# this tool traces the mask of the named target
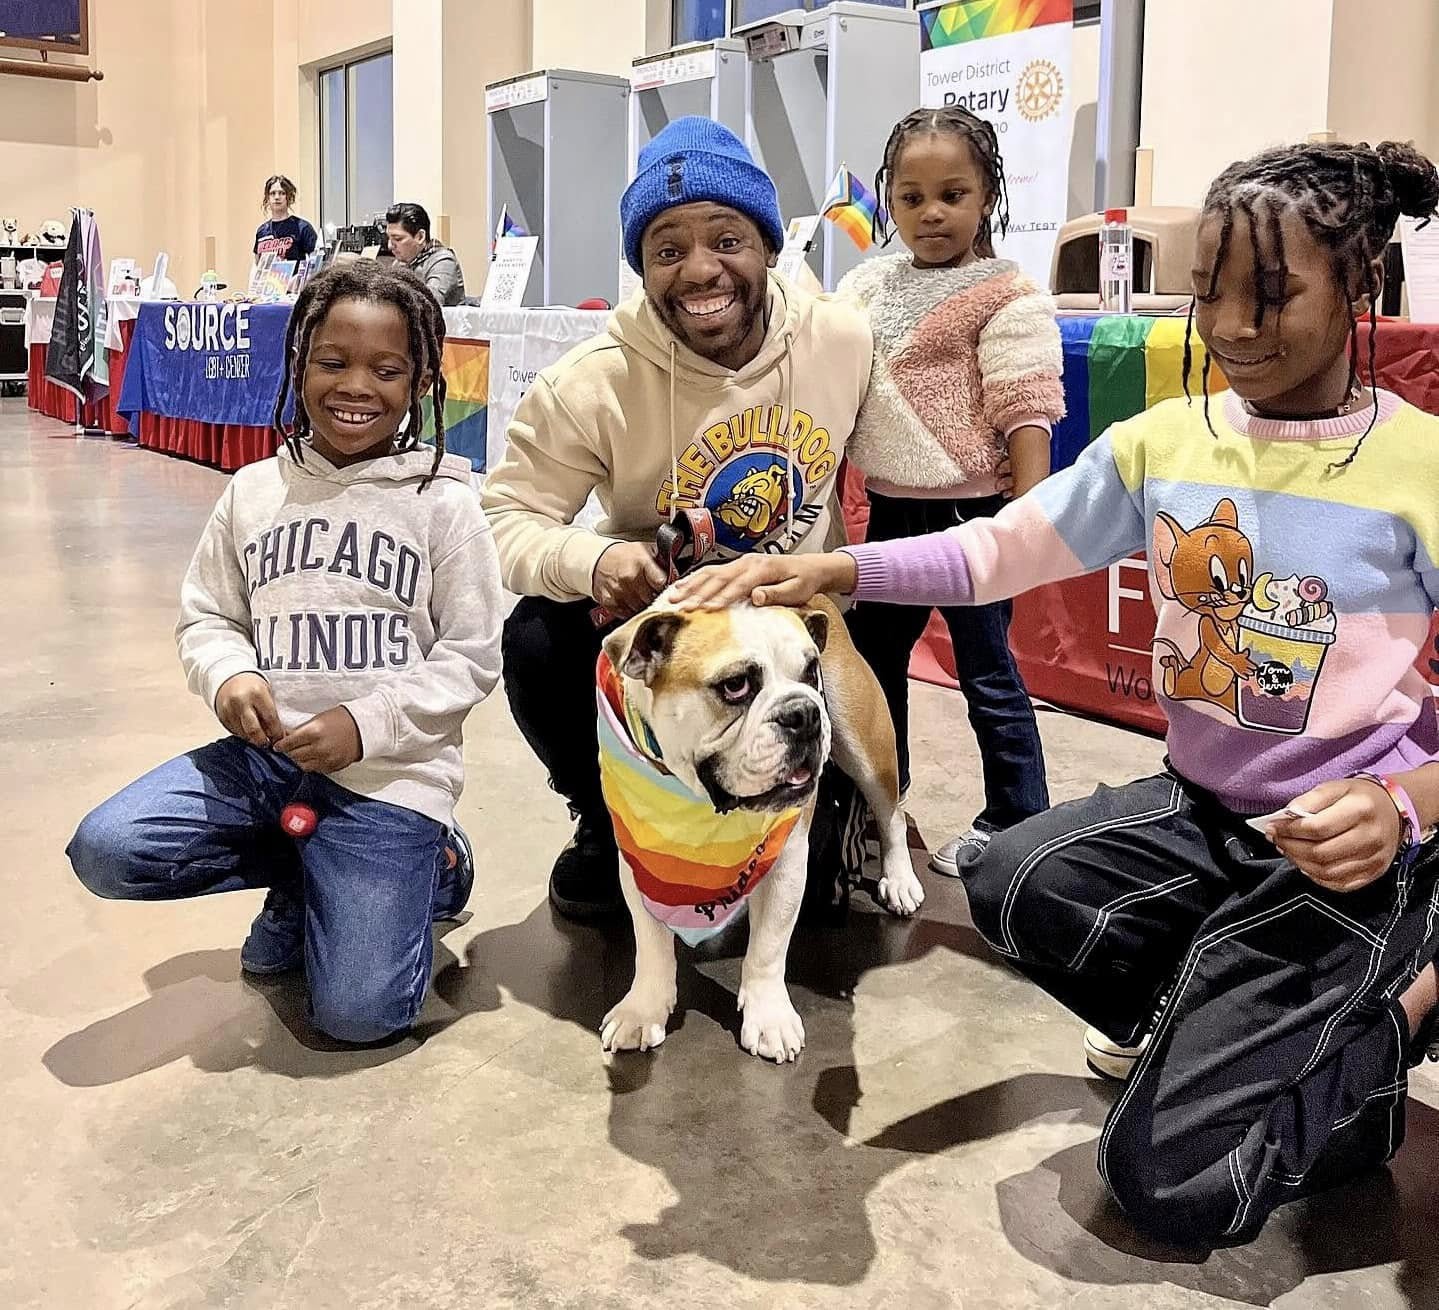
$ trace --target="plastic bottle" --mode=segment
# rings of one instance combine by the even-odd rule
[[[200,299],[204,301],[214,301],[218,299],[218,289],[219,279],[215,270],[212,269],[203,274]]]
[[[1104,222],[1100,230],[1099,293],[1101,311],[1106,313],[1125,314],[1132,312],[1133,281],[1132,232],[1125,209],[1107,209],[1104,214]]]

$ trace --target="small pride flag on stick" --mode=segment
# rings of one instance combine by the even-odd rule
[[[842,163],[826,196],[821,211],[823,216],[845,232],[862,252],[875,243],[878,232],[888,220],[887,214],[872,191]]]
[[[493,260],[495,252],[495,243],[502,237],[523,237],[529,235],[522,226],[509,216],[507,204],[503,204],[492,243],[491,256]]]

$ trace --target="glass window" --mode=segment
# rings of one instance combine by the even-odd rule
[[[393,201],[393,124],[392,57],[389,53],[349,66],[349,126],[348,183],[349,213],[352,221],[360,222],[383,213]]]
[[[723,38],[726,34],[726,0],[673,0],[673,44],[678,45]]]
[[[320,182],[320,224],[341,227],[347,223],[346,173],[347,165],[345,94],[345,70],[341,68],[322,72],[319,81]]]
[[[393,201],[393,119],[392,54],[386,53],[322,72],[319,79],[320,185],[320,222],[339,228],[381,215]]]
[[[770,18],[787,10],[798,9],[809,11],[821,10],[834,0],[734,0],[733,24],[737,27]],[[909,0],[870,0],[870,2],[886,7],[901,8],[910,7]]]

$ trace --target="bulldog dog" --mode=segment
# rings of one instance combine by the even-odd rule
[[[819,776],[829,756],[854,780],[879,824],[882,864],[879,897],[892,914],[911,915],[925,897],[908,855],[905,820],[899,808],[895,735],[880,686],[852,644],[838,610],[822,597],[803,610],[741,606],[719,612],[677,612],[662,599],[605,639],[597,677],[602,782],[620,850],[620,879],[635,931],[636,961],[634,984],[601,1024],[605,1051],[646,1050],[661,1044],[676,1000],[676,937],[693,944],[720,931],[748,908],[751,925],[737,1002],[743,1011],[740,1041],[745,1051],[777,1062],[794,1060],[805,1043],[804,1028],[785,987],[785,958],[805,890],[809,828]]]

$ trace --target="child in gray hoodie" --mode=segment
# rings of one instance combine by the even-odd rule
[[[294,428],[284,425],[289,375],[275,409],[284,447],[274,458],[240,469],[214,508],[182,586],[177,642],[190,687],[210,704],[229,736],[163,764],[103,804],[84,819],[66,851],[81,882],[101,897],[167,900],[264,886],[268,895],[239,956],[246,972],[269,975],[304,966],[315,1026],[341,1041],[375,1042],[412,1027],[427,992],[432,949],[430,922],[461,910],[473,884],[473,861],[452,812],[463,785],[462,724],[499,679],[501,600],[496,551],[465,459],[443,454],[442,314],[433,298],[408,270],[362,261],[326,270],[304,289],[292,314],[285,346],[293,377]],[[293,839],[281,830],[281,811],[298,801],[318,818],[312,833]],[[438,440],[433,453],[419,445],[421,399],[433,390]]]

